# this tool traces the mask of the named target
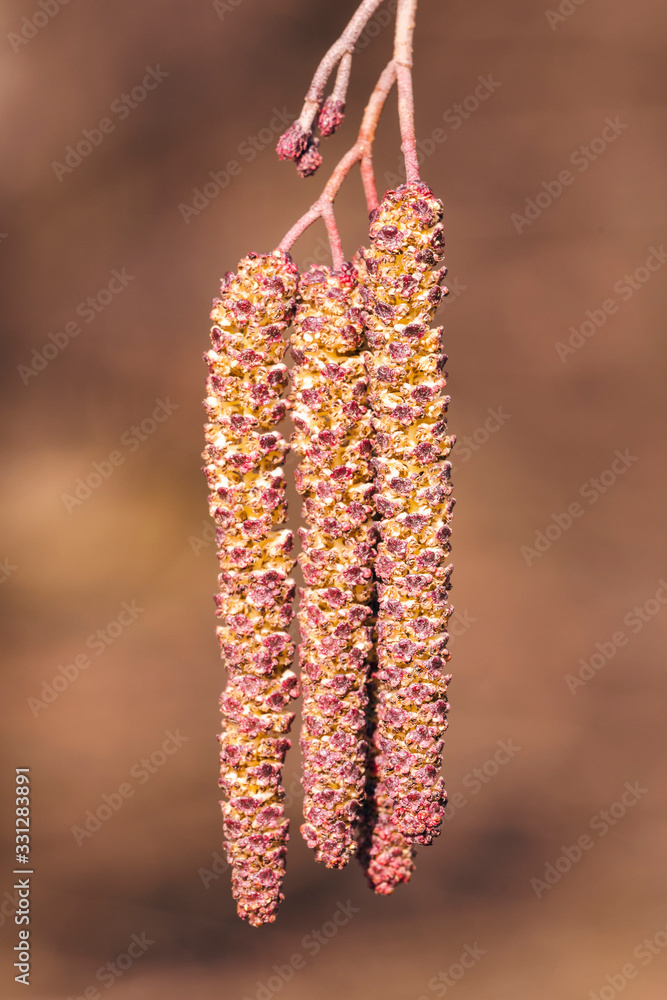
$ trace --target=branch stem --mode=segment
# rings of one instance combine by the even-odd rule
[[[397,67],[393,59],[384,69],[367,104],[356,143],[349,149],[336,166],[319,198],[288,232],[279,245],[280,250],[288,252],[297,240],[311,224],[322,216],[327,223],[326,216],[343,182],[351,169],[356,163],[361,161],[362,178],[370,211],[377,206],[378,200],[372,165],[372,146],[378,122],[387,97],[396,79]]]
[[[288,232],[279,245],[279,249],[287,252],[312,223],[321,217],[326,224],[335,270],[341,267],[344,260],[340,236],[336,225],[332,204],[342,184],[352,167],[359,162],[362,181],[369,211],[375,209],[379,202],[374,173],[372,155],[373,143],[379,119],[387,97],[393,85],[397,82],[399,122],[407,182],[419,181],[419,168],[416,144],[412,76],[413,40],[418,0],[398,0],[396,18],[393,59],[385,67],[367,104],[356,142],[337,164],[319,198]],[[354,45],[366,24],[383,0],[363,0],[338,41],[331,47],[321,62],[310,86],[299,122],[305,130],[309,131],[321,102],[324,88],[335,66],[340,63],[334,89],[336,97],[344,95],[349,77]]]

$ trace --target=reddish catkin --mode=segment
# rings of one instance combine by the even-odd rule
[[[370,754],[367,766],[367,785],[359,841],[359,858],[370,888],[378,894],[389,895],[401,883],[409,881],[414,869],[415,847],[398,829],[392,820],[393,803],[385,784],[379,777],[378,764],[380,753],[378,744],[377,713],[378,689],[380,682],[377,676],[377,670],[373,669],[368,686],[369,696],[369,709],[368,713]]]
[[[347,264],[338,272],[316,266],[300,278],[300,300],[292,334],[294,447],[302,459],[296,474],[297,488],[304,498],[303,515],[308,528],[300,531],[304,549],[300,560],[306,585],[302,590],[299,617],[302,642],[300,653],[303,727],[301,736],[305,822],[300,830],[318,860],[330,867],[344,867],[356,849],[354,830],[364,792],[367,749],[365,727],[367,658],[372,647],[371,606],[374,590],[371,566],[377,534],[373,523],[370,412],[366,405],[367,378],[360,349],[363,343],[362,299],[354,266]]]
[[[294,717],[281,711],[297,693],[297,678],[290,669],[294,649],[287,632],[293,613],[291,606],[295,585],[291,577],[293,533],[281,527],[286,517],[285,484],[282,466],[289,447],[275,427],[285,415],[288,404],[280,398],[288,377],[283,361],[286,345],[282,336],[293,315],[298,272],[289,255],[278,251],[265,255],[250,254],[239,263],[237,274],[227,274],[212,310],[212,349],[204,356],[208,366],[204,467],[209,486],[209,507],[215,522],[220,573],[216,612],[222,623],[217,630],[222,656],[228,671],[228,684],[220,699],[222,717],[220,786],[227,799],[222,804],[225,843],[239,915],[255,926],[275,920],[284,874],[288,823],[284,816],[281,771],[290,742],[286,737]]]
[[[448,659],[446,623],[452,610],[448,603],[451,569],[449,563],[452,507],[449,455],[454,439],[447,435],[446,414],[449,398],[443,396],[446,356],[441,353],[441,329],[428,328],[443,295],[439,283],[441,272],[433,269],[443,259],[442,206],[423,182],[410,182],[387,194],[371,216],[370,249],[363,251],[362,281],[369,294],[367,338],[371,349],[366,355],[375,437],[375,501],[381,536],[375,568],[378,577],[377,768],[382,791],[392,799],[392,820],[401,834],[415,843],[428,844],[439,834],[446,797],[440,771],[447,710],[445,663]]]

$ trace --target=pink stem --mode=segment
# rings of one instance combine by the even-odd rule
[[[329,239],[331,249],[334,271],[339,271],[342,269],[345,259],[340,236],[336,222],[333,207],[331,201],[327,205],[322,208],[322,217],[326,227]]]
[[[332,98],[344,102],[345,104],[351,71],[352,61],[352,52],[346,52],[341,59],[338,69],[334,86],[332,92]]]
[[[384,0],[363,0],[338,40],[332,45],[321,61],[314,75],[305,99],[304,105],[298,120],[305,132],[310,131],[321,102],[326,84],[333,70],[346,52],[351,54],[358,39],[370,18]]]
[[[372,155],[370,154],[361,158],[360,170],[368,211],[370,212],[377,208],[379,204],[379,199],[377,190],[373,165]]]
[[[374,138],[378,123],[387,97],[396,79],[397,66],[393,59],[385,68],[378,81],[364,113],[358,139],[358,144],[363,142],[360,169],[367,205],[369,212],[378,207],[379,202],[374,174],[372,154]]]
[[[412,80],[412,60],[413,38],[417,5],[418,0],[398,0],[395,35],[394,58],[397,68],[398,110],[403,153],[406,173],[406,180],[410,182],[419,180],[419,169],[416,144],[414,113],[414,104]]]

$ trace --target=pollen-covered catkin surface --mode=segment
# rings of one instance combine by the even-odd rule
[[[378,688],[380,684],[376,669],[372,671],[368,686],[369,698],[368,722],[369,728],[369,759],[367,765],[367,783],[359,839],[359,858],[369,886],[376,894],[390,895],[399,884],[409,881],[414,869],[415,846],[398,829],[392,820],[393,802],[387,791],[385,784],[378,774],[378,763],[380,752],[378,744],[377,713]]]
[[[378,579],[377,757],[378,781],[392,801],[391,817],[399,832],[415,843],[428,844],[439,834],[446,796],[439,773],[448,706],[446,701],[447,621],[452,610],[448,603],[451,569],[449,563],[452,507],[449,454],[455,439],[447,435],[446,412],[449,399],[443,396],[445,355],[441,353],[441,330],[428,327],[443,295],[436,266],[443,258],[442,206],[426,185],[414,181],[386,194],[379,208],[371,214],[370,247],[362,252],[361,279],[369,295],[367,320],[369,397],[373,409],[375,498],[381,536],[375,568]]]
[[[287,379],[283,333],[293,317],[298,272],[289,255],[276,251],[265,255],[250,254],[222,281],[220,297],[213,304],[212,349],[204,355],[209,369],[207,384],[204,471],[208,481],[210,511],[215,521],[219,566],[217,612],[222,624],[216,629],[229,680],[220,700],[222,716],[220,785],[226,798],[222,805],[225,843],[239,915],[255,926],[275,920],[284,874],[288,824],[284,816],[281,771],[290,742],[286,737],[294,717],[281,711],[297,693],[297,679],[291,668],[294,650],[287,631],[293,615],[291,604],[296,586],[289,575],[294,565],[292,533],[281,527],[286,517],[285,484],[282,467],[289,447],[275,426],[284,418],[288,404],[280,398]]]
[[[302,459],[296,474],[297,489],[304,498],[303,516],[308,528],[299,531],[304,548],[300,560],[306,585],[300,595],[300,659],[303,700],[301,745],[303,761],[304,823],[300,831],[318,859],[329,867],[343,867],[357,848],[353,833],[365,787],[366,742],[367,658],[372,648],[373,560],[377,533],[373,522],[370,413],[366,398],[368,381],[360,349],[364,343],[362,298],[355,268],[348,263],[338,272],[316,266],[299,279],[300,299],[292,333],[294,447]]]

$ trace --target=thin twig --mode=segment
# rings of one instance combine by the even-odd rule
[[[327,82],[331,74],[345,53],[352,53],[358,39],[370,18],[384,0],[363,0],[338,40],[330,48],[321,61],[314,75],[305,99],[298,121],[305,132],[311,131],[315,117],[319,109]]]
[[[396,19],[394,57],[397,67],[398,108],[401,137],[401,146],[405,162],[406,180],[410,182],[419,180],[419,169],[416,144],[414,113],[414,104],[412,80],[412,57],[414,28],[418,0],[398,0]]]
[[[339,64],[335,82],[331,95],[334,100],[339,100],[345,104],[351,71],[352,61],[352,52],[346,52],[342,57]]]
[[[332,255],[333,267],[334,271],[339,271],[343,266],[345,259],[341,238],[337,226],[332,203],[328,202],[322,209],[322,217],[327,230]]]
[[[360,172],[366,200],[367,206],[369,213],[378,207],[379,200],[375,178],[372,155],[370,154],[361,158],[360,167]]]
[[[386,99],[396,80],[397,66],[393,59],[385,68],[366,107],[361,125],[357,144],[361,146],[361,174],[369,212],[378,207],[378,196],[376,188],[372,157],[374,140],[377,127]]]

